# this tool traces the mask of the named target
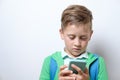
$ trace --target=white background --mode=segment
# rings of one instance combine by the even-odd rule
[[[107,70],[108,70],[109,80],[119,80],[120,78],[119,73],[120,75],[120,30],[120,1],[118,0],[0,0],[0,80],[38,80],[39,78],[40,72],[44,58],[48,55],[52,54],[54,51],[62,49],[64,45],[63,46],[63,41],[61,40],[59,35],[60,21],[62,11],[69,5],[72,4],[80,4],[84,5],[90,9],[93,13],[94,18],[93,23],[93,27],[94,33],[88,47],[89,50],[102,56],[103,56],[106,62]]]

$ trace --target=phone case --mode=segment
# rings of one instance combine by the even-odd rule
[[[86,66],[86,62],[80,61],[70,61],[69,67],[70,68],[68,69],[73,71],[73,73],[78,74],[78,72],[70,66],[72,65],[70,64],[73,64],[77,66],[84,72]]]

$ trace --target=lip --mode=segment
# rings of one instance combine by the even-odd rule
[[[77,48],[73,48],[74,51],[80,51],[82,49]]]

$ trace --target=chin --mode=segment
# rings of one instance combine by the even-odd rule
[[[75,57],[77,57],[81,54],[79,53],[74,53],[72,55]]]
[[[71,54],[75,57],[78,57],[79,56],[83,53],[85,52],[73,52],[73,54]]]

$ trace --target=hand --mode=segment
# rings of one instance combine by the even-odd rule
[[[72,71],[70,70],[66,70],[64,69],[68,67],[65,65],[64,65],[60,67],[59,78],[59,80],[75,80],[75,76],[74,76]]]
[[[86,68],[84,72],[78,67],[75,65],[73,64],[71,65],[73,69],[74,68],[78,73],[79,74],[74,74],[75,80],[89,80],[89,72],[87,68]]]

